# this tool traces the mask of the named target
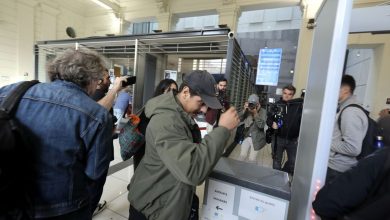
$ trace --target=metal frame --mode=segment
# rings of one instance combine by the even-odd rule
[[[200,56],[206,54],[214,54],[219,57],[226,54],[226,71],[225,75],[229,82],[229,86],[230,102],[240,110],[244,102],[251,92],[254,92],[254,81],[252,75],[252,69],[236,40],[228,37],[230,29],[226,28],[220,29],[216,29],[193,31],[181,31],[141,35],[126,35],[120,36],[98,37],[45,41],[39,41],[36,46],[35,50],[36,58],[36,77],[42,81],[46,81],[45,74],[42,67],[46,64],[45,54],[57,54],[69,48],[80,46],[95,50],[104,55],[110,59],[133,59],[134,75],[138,75],[136,84],[133,93],[142,93],[144,90],[143,82],[144,78],[139,72],[142,61],[142,57],[146,54],[163,55],[177,54],[178,55],[194,55],[194,57]],[[133,110],[136,112],[142,107],[145,102],[141,96],[134,96]]]
[[[333,129],[335,121],[338,94],[339,92],[345,54],[351,14],[352,8],[352,0],[339,1],[327,0],[322,7],[318,17],[317,24],[314,35],[312,52],[309,71],[309,75],[299,138],[294,177],[292,184],[292,197],[289,209],[289,219],[294,220],[308,220],[316,219],[311,203],[314,199],[317,192],[324,183],[329,155]]]

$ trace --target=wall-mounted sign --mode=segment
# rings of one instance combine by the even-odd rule
[[[261,85],[276,86],[278,83],[279,74],[281,62],[282,52],[282,48],[263,48],[265,49],[260,49],[257,69],[256,80],[256,85]]]
[[[177,71],[175,70],[165,70],[164,73],[164,78],[167,79],[171,79],[177,81]]]

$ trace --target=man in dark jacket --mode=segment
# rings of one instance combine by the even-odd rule
[[[145,108],[145,114],[150,120],[146,132],[146,145],[145,154],[134,174],[129,187],[130,214],[129,219],[139,219],[164,220],[173,219],[184,220],[189,219],[195,187],[202,183],[222,155],[225,146],[230,136],[230,132],[238,125],[239,119],[235,109],[231,108],[221,115],[219,126],[203,138],[200,143],[196,143],[199,134],[199,130],[192,116],[199,111],[203,103],[212,108],[218,109],[222,107],[216,96],[213,77],[207,71],[194,71],[186,76],[177,94],[172,92],[161,95],[148,101]]]
[[[207,110],[206,115],[205,113],[207,123],[211,124],[209,125],[217,126],[217,123],[219,118],[221,114],[222,113],[227,110],[230,106],[229,98],[227,94],[227,79],[223,78],[219,79],[216,85],[218,91],[217,92],[217,97],[222,107],[221,109],[214,109],[209,107]]]
[[[275,112],[269,112],[267,119],[267,125],[274,130],[275,137],[272,143],[273,155],[273,168],[276,169],[285,171],[293,174],[294,170],[295,161],[297,148],[297,142],[299,134],[302,112],[302,98],[296,102],[292,99],[296,91],[296,87],[289,85],[284,87],[282,97],[275,105],[279,109],[280,117],[276,119]],[[288,159],[284,165],[282,170],[282,166],[283,152],[286,151]]]
[[[313,204],[314,211],[324,220],[327,219],[355,219],[353,220],[366,219],[375,220],[390,219],[390,209],[386,207],[390,204],[390,147],[384,147],[373,154],[359,161],[357,165],[351,169],[337,176],[332,182],[328,183],[319,191]],[[381,117],[378,122],[378,126],[382,129],[383,140],[385,146],[390,146],[390,114],[389,116]]]

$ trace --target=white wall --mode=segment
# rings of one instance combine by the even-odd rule
[[[63,7],[59,9],[59,15],[57,19],[56,38],[59,39],[65,39],[69,38],[66,33],[66,31],[65,31],[67,27],[73,27],[76,33],[76,37],[87,37],[85,27],[87,26],[86,24],[86,20],[84,16],[74,12],[70,9],[64,8]]]
[[[93,9],[86,15],[85,20],[85,34],[88,36],[106,36],[106,34],[116,34],[116,35],[120,34],[121,30],[121,23],[119,17],[118,17],[114,15],[116,14],[111,11],[104,10],[98,9]]]
[[[18,35],[17,30],[17,16],[16,12],[17,4],[12,0],[2,0],[0,3],[0,57],[0,86],[7,84],[12,81],[11,76],[17,73],[17,69],[18,51],[14,49],[18,47],[16,39]]]
[[[358,99],[368,111],[372,111],[373,99],[374,91],[376,74],[374,71],[373,63],[374,61],[374,53],[373,49],[350,49],[347,60],[346,70],[346,74],[352,75],[356,82],[356,88],[354,93]]]

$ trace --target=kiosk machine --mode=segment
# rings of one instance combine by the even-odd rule
[[[290,186],[287,173],[269,168],[234,160],[229,158],[221,158],[212,172],[206,180],[204,199],[201,217],[202,220],[287,220],[288,209],[290,198]]]

